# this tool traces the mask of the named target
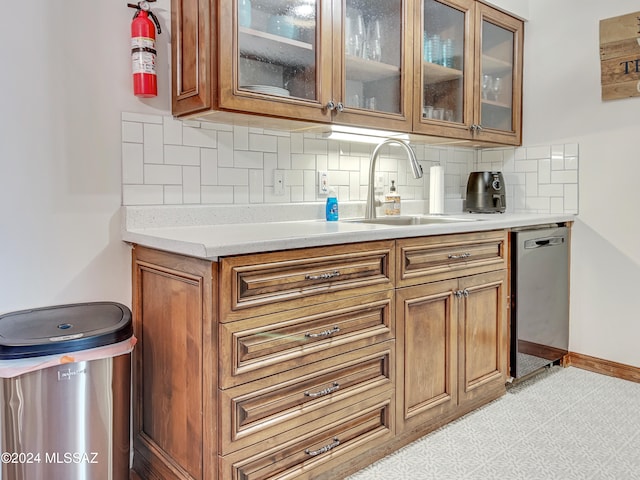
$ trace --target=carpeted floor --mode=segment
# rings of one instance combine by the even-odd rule
[[[614,378],[571,367],[567,368],[554,367],[526,381],[510,387],[506,395],[486,406],[430,434],[349,477],[348,480],[493,480],[557,480],[625,480],[640,479],[640,384]]]

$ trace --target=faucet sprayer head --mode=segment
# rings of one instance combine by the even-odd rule
[[[408,158],[414,178],[421,178],[423,175],[423,170],[416,157],[415,153],[411,147],[407,142],[393,138],[388,138],[375,147],[371,157],[369,173],[369,179],[368,192],[365,213],[365,218],[370,219],[376,217],[374,193],[374,180],[376,162],[382,147],[388,144],[396,144],[404,149],[407,154]]]

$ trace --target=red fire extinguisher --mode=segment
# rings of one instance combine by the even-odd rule
[[[131,53],[133,80],[134,94],[139,97],[157,97],[156,51],[155,44],[155,31],[156,27],[159,35],[162,32],[157,18],[150,9],[149,2],[153,2],[157,0],[138,1],[138,4],[128,4],[128,7],[136,9],[131,26]],[[153,23],[149,18],[153,19]]]

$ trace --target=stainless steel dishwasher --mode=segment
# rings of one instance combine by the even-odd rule
[[[511,246],[512,273],[511,306],[511,376],[517,379],[559,360],[568,352],[569,322],[569,240],[567,227],[553,224],[544,227],[516,229],[512,231]]]

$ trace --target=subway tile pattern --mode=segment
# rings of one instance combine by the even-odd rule
[[[578,214],[578,181],[579,149],[577,144],[566,144],[562,145],[537,146],[514,148],[503,148],[479,150],[475,170],[499,170],[503,172],[507,190],[507,210],[516,213],[557,213]]]
[[[406,480],[485,480],[489,479],[534,480],[564,479],[569,480],[631,479],[640,478],[640,458],[637,447],[640,436],[640,384],[573,368],[553,367],[536,376],[510,388],[505,396],[439,429],[349,477],[348,480],[373,480],[383,479]]]
[[[367,195],[369,161],[373,149],[371,145],[329,140],[316,133],[288,132],[189,120],[182,121],[172,117],[122,112],[122,205],[264,204],[322,202],[327,197],[318,193],[318,171],[328,171],[330,184],[335,190],[340,201],[364,202]],[[452,205],[461,205],[454,200],[465,198],[467,174],[476,169],[504,170],[507,184],[508,211],[546,213],[577,213],[578,145],[568,145],[478,150],[458,147],[440,147],[415,143],[411,144],[425,173],[422,179],[414,179],[401,152],[390,147],[379,157],[378,170],[386,191],[393,179],[403,200],[421,200],[428,209],[429,167],[441,164],[445,169],[445,192]],[[274,174],[276,170],[282,171],[285,185],[284,194],[278,194],[274,188]]]
[[[325,201],[326,196],[318,193],[318,171],[328,171],[330,183],[341,201],[361,202],[366,200],[369,162],[373,146],[355,143],[330,141],[315,133],[295,133],[197,121],[181,121],[169,116],[144,115],[124,112],[122,116],[122,165],[123,205],[242,204],[289,203]],[[473,149],[447,148],[412,144],[425,175],[421,180],[414,179],[401,152],[390,148],[381,155],[378,166],[386,190],[394,179],[403,199],[428,201],[429,169],[432,165],[445,165],[446,194],[454,199],[463,197],[467,173],[477,154]],[[274,186],[274,173],[280,169],[284,176],[284,195],[277,195]]]

